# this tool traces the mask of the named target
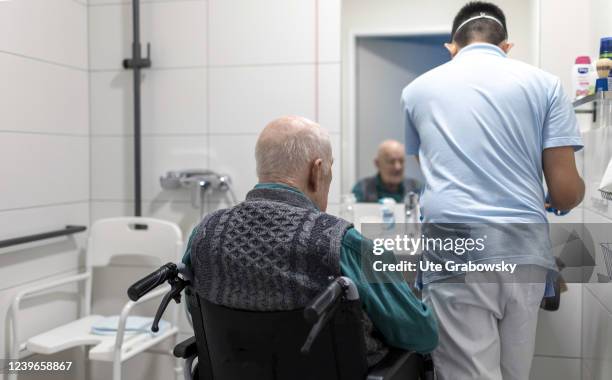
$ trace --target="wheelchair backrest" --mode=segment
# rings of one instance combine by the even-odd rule
[[[343,301],[333,316],[313,344],[309,354],[303,355],[300,350],[306,339],[311,327],[304,319],[303,309],[288,311],[262,312],[233,309],[214,304],[198,296],[192,288],[187,288],[186,293],[198,348],[198,371],[200,380],[268,380],[273,379],[286,380],[348,380],[365,379],[367,372],[366,353],[361,316],[361,306],[359,301]]]

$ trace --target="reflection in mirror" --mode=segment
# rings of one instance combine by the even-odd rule
[[[399,144],[404,142],[404,129],[399,104],[400,96],[403,88],[420,75],[448,61],[450,57],[443,44],[449,41],[449,35],[444,33],[432,34],[385,36],[365,36],[357,38],[355,55],[356,129],[355,133],[356,151],[355,167],[356,181],[358,201],[375,202],[384,197],[390,197],[402,203],[405,195],[410,191],[419,192],[423,178],[414,157],[403,157],[401,150],[397,152]],[[395,147],[389,140],[398,142]]]

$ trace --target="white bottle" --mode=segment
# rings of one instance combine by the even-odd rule
[[[595,83],[597,76],[594,67],[592,66],[590,57],[586,56],[580,56],[576,58],[572,71],[573,91],[573,98],[578,99],[594,93],[595,89]]]
[[[383,198],[379,200],[379,204],[381,204],[380,208],[382,221],[384,226],[384,229],[389,230],[393,229],[395,226],[395,222],[396,222],[394,210],[396,203],[393,198]]]

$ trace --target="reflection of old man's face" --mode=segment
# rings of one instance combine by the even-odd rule
[[[381,177],[383,183],[388,186],[397,186],[402,183],[404,176],[404,167],[405,157],[404,148],[402,144],[396,141],[384,141],[380,147],[375,162]]]

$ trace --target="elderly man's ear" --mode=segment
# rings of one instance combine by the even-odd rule
[[[323,175],[323,160],[319,158],[312,162],[308,179],[308,187],[311,192],[315,193],[320,190],[320,188],[323,184],[322,185]]]

